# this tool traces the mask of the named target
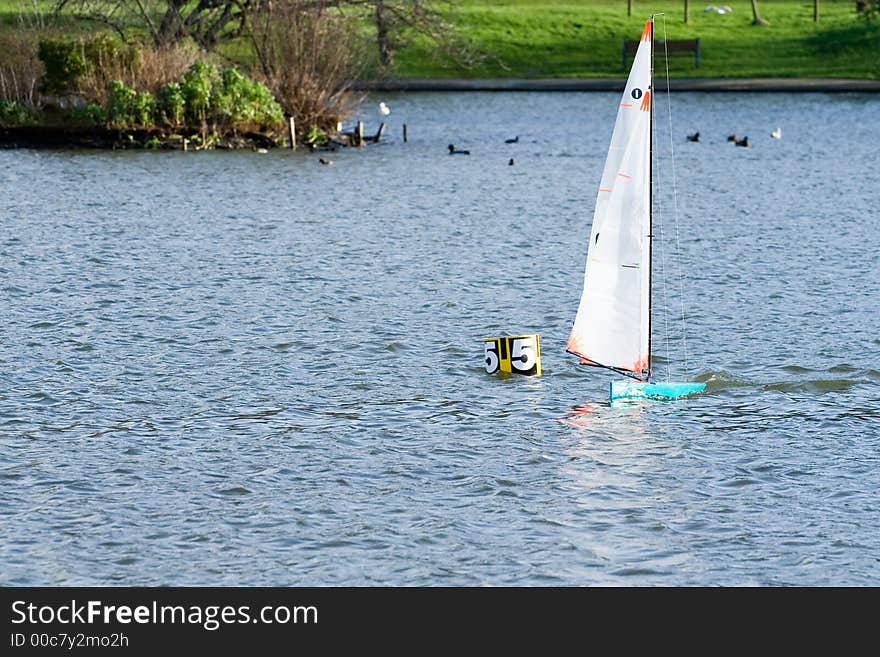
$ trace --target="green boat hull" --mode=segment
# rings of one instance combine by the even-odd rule
[[[704,391],[706,387],[706,383],[688,382],[660,382],[654,383],[623,380],[619,381],[612,381],[610,385],[610,401],[630,399],[655,399],[659,400],[676,399],[684,397]]]

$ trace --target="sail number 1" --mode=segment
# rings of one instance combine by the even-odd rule
[[[490,338],[484,339],[484,361],[486,373],[493,374],[499,371],[510,373],[539,376],[541,375],[541,364],[539,338],[538,334]]]

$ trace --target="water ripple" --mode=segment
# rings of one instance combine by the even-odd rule
[[[8,585],[869,585],[880,578],[878,505],[880,437],[880,341],[875,332],[880,283],[866,273],[877,261],[871,198],[864,190],[880,187],[871,140],[855,140],[835,118],[856,110],[867,135],[880,130],[877,98],[845,95],[675,95],[672,100],[686,124],[761,135],[771,111],[788,118],[785,141],[759,140],[745,154],[717,137],[676,152],[687,333],[683,340],[674,251],[658,267],[654,338],[658,376],[706,381],[707,394],[673,403],[607,405],[608,375],[579,367],[563,348],[580,292],[586,235],[616,103],[614,94],[411,94],[393,99],[399,118],[420,129],[406,146],[389,133],[388,146],[341,156],[335,168],[316,168],[308,152],[255,159],[251,153],[125,153],[0,151],[0,176],[17,180],[0,202],[8,229],[0,240],[5,337],[0,343],[0,478],[16,491],[0,500],[2,581]],[[487,376],[482,368],[483,337],[540,332],[544,377]],[[514,169],[507,166],[506,127],[522,122]],[[472,145],[471,158],[448,158],[449,139]],[[655,198],[664,209],[673,205],[670,186],[660,180]],[[448,134],[467,107],[467,138]],[[662,219],[658,247],[677,232]]]

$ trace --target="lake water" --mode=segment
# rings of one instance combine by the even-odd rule
[[[580,295],[593,204],[619,99],[615,93],[426,93],[370,98],[361,113],[370,133],[379,125],[378,100],[392,107],[383,144],[331,153],[0,151],[2,304],[0,418],[0,578],[5,585],[872,585],[880,583],[880,263],[878,247],[880,96],[807,94],[674,94],[675,195],[665,115],[658,114],[658,206],[654,348],[659,378],[706,380],[708,393],[681,401],[612,407],[607,402],[610,373],[583,367],[563,351]],[[483,369],[483,337],[540,333],[544,376],[489,376]],[[738,148],[725,139],[731,132],[749,136],[752,148]],[[472,155],[448,156],[449,142]],[[700,144],[684,140],[699,129]]]

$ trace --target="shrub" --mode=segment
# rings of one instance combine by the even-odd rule
[[[197,61],[184,73],[181,83],[181,90],[186,104],[186,119],[205,125],[210,114],[212,98],[212,91],[219,79],[219,74],[216,67],[203,61]]]
[[[13,100],[0,100],[0,126],[6,127],[9,126],[22,126],[35,124],[35,118],[32,110],[21,103]]]
[[[247,88],[249,80],[235,68],[229,68],[222,73],[222,85],[212,100],[212,112],[219,122],[226,125],[230,125],[247,120],[248,116],[247,100],[248,92]]]
[[[105,102],[110,80],[128,80],[131,84],[135,78],[141,56],[139,47],[126,45],[108,33],[100,33],[92,37],[73,41],[47,39],[39,42],[38,57],[45,67],[41,88],[44,92],[57,95],[81,94],[90,102]]]
[[[283,112],[269,90],[262,84],[245,76],[233,67],[222,72],[214,65],[200,61],[192,65],[183,76],[180,85],[180,93],[184,102],[184,118],[189,122],[199,124],[204,132],[209,123],[214,129],[220,128],[235,130],[267,129],[277,128],[283,124]]]
[[[138,95],[136,91],[128,87],[121,80],[116,80],[111,85],[110,92],[110,96],[107,107],[107,123],[112,127],[122,129],[133,127],[136,123],[135,116],[135,108],[136,100]]]
[[[323,146],[327,141],[324,133],[317,125],[311,125],[308,130],[303,141],[307,144],[313,144],[317,146]]]
[[[199,51],[192,42],[190,41],[181,44],[158,47],[144,47],[138,50],[139,54],[134,72],[137,82],[137,87],[158,96],[162,88],[170,83],[179,82],[186,71],[198,59]]]
[[[247,104],[250,108],[248,118],[261,128],[276,128],[284,124],[284,112],[268,88],[260,82],[253,80],[248,80],[248,95],[246,99]]]
[[[89,102],[106,103],[108,99],[108,91],[113,80],[124,81],[129,86],[140,86],[138,70],[142,51],[136,46],[123,44],[117,38],[105,33],[100,33],[91,38],[78,41],[77,46],[81,52],[87,68],[76,84],[75,91]]]
[[[59,95],[73,92],[80,78],[87,71],[87,66],[83,51],[75,42],[56,40],[41,40],[38,47],[38,57],[45,67],[45,72],[41,85],[41,92]]]
[[[104,126],[107,122],[107,111],[100,105],[92,103],[81,107],[75,108],[72,112],[71,116],[72,120],[82,125],[93,127],[98,126]]]
[[[132,115],[135,125],[142,127],[149,127],[153,125],[153,120],[156,104],[155,100],[152,94],[148,92],[138,92],[134,98],[132,106]]]
[[[153,95],[148,92],[138,92],[128,87],[123,82],[116,80],[111,85],[111,95],[107,110],[107,123],[112,127],[121,129],[152,126],[156,105]]]
[[[213,108],[215,121],[234,130],[243,130],[265,128],[276,128],[284,122],[283,111],[265,85],[246,77],[235,68],[225,69],[222,75],[222,87],[214,96]]]
[[[358,26],[359,19],[354,13],[346,15],[334,10],[329,3],[268,3],[261,3],[254,10],[250,20],[251,40],[267,84],[285,112],[296,117],[297,125],[304,127],[314,125],[329,132],[357,105],[357,96],[350,91],[351,80],[358,78],[364,62],[362,32]]]
[[[83,59],[86,63],[87,68],[100,69],[105,69],[111,66],[122,66],[130,69],[135,67],[140,57],[140,50],[138,46],[124,44],[117,38],[107,33],[100,33],[88,39],[79,41],[78,45],[82,53]]]
[[[159,93],[157,104],[157,117],[159,122],[167,126],[175,128],[179,127],[183,124],[185,116],[185,99],[180,84],[173,82],[164,86]]]
[[[214,64],[199,60],[191,64],[176,81],[169,80],[159,87],[143,86],[134,73],[142,66],[142,50],[124,45],[108,35],[99,35],[90,39],[75,42],[44,40],[39,45],[41,59],[46,62],[47,73],[44,79],[44,87],[60,94],[78,93],[84,95],[89,104],[71,111],[70,118],[81,125],[93,126],[102,125],[121,130],[152,127],[158,125],[176,129],[185,126],[201,130],[201,143],[208,144],[210,132],[276,130],[284,124],[284,113],[265,85],[248,77],[235,68],[221,70]],[[148,59],[154,67],[160,60],[154,57]],[[174,57],[176,62],[186,61],[184,57]],[[106,79],[111,73],[120,73],[117,77]],[[11,116],[12,110],[10,105],[4,111]],[[104,87],[100,94],[98,89],[102,79]]]

